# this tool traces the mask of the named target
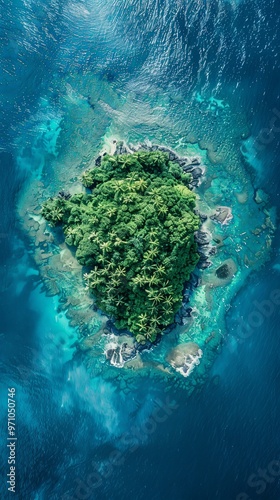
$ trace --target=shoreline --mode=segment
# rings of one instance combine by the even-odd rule
[[[204,379],[209,367],[221,346],[223,338],[223,325],[225,321],[224,311],[217,310],[217,317],[221,317],[218,331],[202,331],[203,323],[200,313],[203,308],[211,308],[213,287],[217,289],[230,284],[238,268],[231,270],[228,281],[216,278],[216,285],[213,284],[214,273],[213,262],[208,263],[203,248],[207,247],[207,251],[215,249],[210,257],[214,260],[216,270],[223,265],[226,259],[221,259],[220,251],[225,245],[223,232],[229,228],[235,222],[232,213],[232,207],[218,206],[210,206],[205,195],[209,187],[203,188],[207,181],[207,169],[201,169],[199,180],[194,187],[198,195],[198,211],[203,218],[199,236],[202,250],[201,258],[202,270],[198,270],[198,275],[202,273],[203,278],[195,289],[187,292],[188,289],[184,289],[188,300],[182,303],[181,314],[170,331],[164,335],[159,344],[153,345],[148,351],[145,349],[125,361],[121,371],[129,378],[131,374],[139,371],[139,367],[145,370],[145,365],[149,372],[149,366],[154,366],[153,372],[171,375],[166,362],[166,352],[170,351],[174,345],[180,345],[195,341],[196,337],[193,332],[198,329],[200,333],[198,337],[197,344],[203,353],[199,367],[192,371],[191,377],[187,376],[187,385],[197,385],[195,381]],[[67,289],[63,288],[63,293],[52,285],[47,286],[50,295],[60,295],[59,302],[68,320],[70,325],[78,329],[77,352],[83,352],[83,357],[89,360],[89,366],[91,366],[91,358],[102,353],[109,364],[112,357],[107,357],[106,348],[107,336],[106,332],[108,318],[92,307],[92,301],[82,289],[84,285],[80,275],[82,267],[76,262],[71,250],[59,237],[57,242],[50,233],[46,234],[43,232],[52,248],[50,252],[43,252],[43,256],[37,258],[45,284],[49,281],[48,272],[55,263],[54,273],[61,274],[62,269],[69,274],[69,281],[78,280],[75,284],[77,292],[67,297]],[[175,158],[189,160],[189,156],[183,157],[173,150],[164,146],[156,145],[148,141],[143,145],[146,150],[150,147],[166,151]],[[111,137],[111,141],[106,140],[100,154],[117,150],[118,144],[116,140]],[[36,234],[44,222],[33,217],[37,229],[31,226],[31,237],[36,238]],[[63,187],[73,193],[80,189],[78,179],[74,179],[71,185]],[[196,165],[191,163],[186,167],[191,169],[200,167],[203,162],[202,155],[198,158],[195,154]],[[93,344],[91,352],[87,347],[87,338]],[[140,142],[137,146],[129,145],[139,150],[143,146]],[[96,160],[92,159],[89,163],[89,168]],[[239,290],[229,294],[234,297]],[[242,286],[237,286],[233,287],[241,290]],[[207,315],[204,310],[205,323]],[[100,366],[103,375],[105,370]],[[50,258],[52,262],[51,267],[49,263]],[[109,331],[111,336],[115,332]],[[46,266],[42,261],[48,262]],[[213,232],[208,228],[213,227]],[[217,214],[217,208],[221,209]],[[41,238],[44,238],[41,230]],[[40,215],[34,213],[35,217]],[[117,370],[120,368],[112,366]],[[179,333],[182,329],[184,333]],[[166,337],[170,338],[167,342]],[[80,296],[82,291],[82,300]],[[122,142],[122,146],[126,143]]]

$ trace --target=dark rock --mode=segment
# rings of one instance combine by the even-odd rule
[[[135,357],[136,355],[136,351],[135,347],[132,347],[130,346],[126,343],[125,342],[122,346],[121,351],[122,356],[124,361],[127,361]]]
[[[191,273],[190,279],[188,283],[190,284],[192,288],[197,288],[200,282],[200,279],[195,273]]]
[[[202,222],[205,222],[208,218],[209,217],[205,214],[202,214],[200,211],[196,210],[194,210],[194,213],[199,216]]]
[[[191,290],[190,292],[190,290],[186,290],[183,295],[183,303],[186,304],[190,301]]]
[[[214,214],[210,217],[211,219],[220,223],[223,224],[225,223],[232,218],[232,213],[231,208],[224,206],[222,206],[217,208],[215,214]]]
[[[200,163],[199,159],[195,158],[194,157],[191,161],[192,165],[200,165]]]
[[[95,105],[92,103],[91,98],[92,97],[88,96],[87,101],[90,107],[94,110],[95,109]]]
[[[193,172],[191,172],[194,179],[199,179],[202,175],[202,169],[198,167],[196,167],[191,171]]]
[[[98,166],[102,165],[101,164],[101,162],[102,158],[100,154],[96,159],[95,161],[95,165]]]
[[[170,161],[174,161],[177,160],[178,156],[177,158],[177,154],[176,156],[172,151],[171,153],[170,151],[169,156]]]
[[[123,141],[119,141],[116,146],[116,149],[114,155],[127,154],[128,152],[127,148],[125,146]]]
[[[212,246],[209,251],[209,255],[216,255],[217,251],[217,247],[216,246]]]
[[[112,357],[115,351],[114,349],[108,349],[106,352],[106,358],[110,360]]]
[[[200,261],[203,262],[207,260],[208,258],[208,253],[206,253],[202,250],[204,249],[198,249],[198,253],[200,257]]]
[[[215,273],[218,278],[220,279],[224,279],[228,278],[230,274],[230,270],[227,264],[223,264],[217,269]]]
[[[178,311],[175,316],[175,321],[178,325],[182,325],[184,324],[183,322],[183,318],[181,314],[180,315],[180,311]]]
[[[187,165],[187,163],[185,159],[183,158],[179,158],[178,157],[177,162],[181,167],[185,167],[183,166]]]
[[[192,188],[198,187],[199,183],[198,179],[195,179],[190,182],[190,186],[194,187]]]
[[[186,307],[188,308],[184,308],[185,312],[184,315],[185,317],[189,317],[189,318],[191,317],[192,309],[191,307]]]
[[[172,323],[171,325],[168,325],[164,331],[165,334],[167,334],[171,332],[176,327],[176,323]]]
[[[197,268],[203,269],[207,269],[211,264],[211,262],[209,261],[200,261],[197,266],[199,267]]]
[[[64,199],[67,200],[71,198],[71,194],[67,191],[63,191],[63,190],[59,192],[58,195],[59,197]]]
[[[180,166],[182,167],[182,168],[185,173],[191,173],[193,169],[193,166],[185,162],[185,164]]]
[[[200,245],[205,246],[203,245],[208,245],[210,241],[210,237],[209,237],[208,233],[207,233],[203,231],[197,231],[195,234],[195,241]]]

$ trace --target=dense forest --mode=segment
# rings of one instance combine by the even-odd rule
[[[173,322],[175,313],[181,305],[183,285],[196,265],[198,258],[194,234],[199,227],[199,218],[194,212],[196,196],[188,187],[191,175],[183,172],[179,165],[169,160],[168,154],[158,151],[109,156],[104,154],[100,165],[84,172],[82,181],[88,192],[74,195],[70,197],[61,196],[47,200],[42,209],[42,215],[53,225],[62,225],[67,244],[76,247],[76,257],[81,264],[87,268],[84,276],[89,290],[94,294],[98,307],[114,318],[117,327],[129,329],[136,337],[137,342],[154,341],[167,325]]]

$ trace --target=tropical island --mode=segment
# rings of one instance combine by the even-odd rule
[[[96,166],[83,173],[82,181],[88,192],[71,195],[62,192],[58,197],[50,199],[44,203],[42,210],[43,217],[54,226],[62,226],[66,243],[76,249],[76,258],[86,269],[84,276],[88,288],[95,298],[97,306],[115,320],[116,327],[130,331],[139,343],[154,342],[167,326],[171,324],[182,303],[182,295],[184,284],[189,278],[199,259],[195,234],[200,226],[200,219],[195,211],[196,195],[190,188],[191,174],[187,173],[165,152],[157,150],[102,156]]]

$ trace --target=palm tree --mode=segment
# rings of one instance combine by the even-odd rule
[[[154,289],[146,289],[145,292],[146,290],[149,300],[154,304],[158,304],[162,301],[163,297],[162,297],[161,293]]]
[[[115,240],[114,245],[115,246],[117,247],[122,245],[125,244],[126,244],[126,242],[120,238],[118,236]]]
[[[97,258],[97,261],[103,264],[104,265],[106,261],[106,256],[103,252],[102,254],[99,254]]]
[[[147,339],[151,342],[152,342],[156,339],[157,333],[154,329],[150,328],[146,331],[145,337],[146,336]]]
[[[80,236],[80,240],[82,238],[83,234],[80,227],[69,227],[65,229],[66,241],[67,244],[73,245],[77,244],[76,236]]]
[[[168,212],[168,207],[167,209],[166,205],[161,205],[158,210],[160,214],[164,215],[165,214]]]
[[[144,192],[146,190],[147,186],[147,182],[142,178],[140,179],[134,183],[136,190],[139,191]]]
[[[149,284],[152,285],[156,284],[160,281],[159,280],[155,274],[153,274],[149,279]]]
[[[113,184],[114,184],[114,187],[117,192],[124,192],[126,189],[125,185],[125,181],[123,180],[115,180]]]
[[[116,276],[113,275],[111,279],[112,284],[116,289],[121,283],[120,279]]]
[[[164,266],[160,264],[155,266],[155,270],[157,274],[162,275],[166,274],[166,270]]]
[[[126,274],[126,268],[122,266],[118,266],[115,270],[115,275],[119,277],[121,276],[125,276]]]
[[[124,301],[122,297],[120,296],[118,296],[116,302],[116,306],[118,307],[124,304]]]
[[[160,317],[161,316],[156,316],[151,318],[150,323],[151,327],[157,329],[157,327],[161,324]]]
[[[111,285],[109,284],[106,285],[106,290],[109,296],[113,294],[115,291],[115,289],[112,285],[111,283]]]
[[[125,169],[127,165],[128,166],[132,164],[131,159],[132,161],[132,159],[130,155],[122,155],[122,156],[118,158],[118,163],[120,164],[122,169]]]
[[[160,209],[163,205],[163,201],[161,197],[160,196],[156,196],[154,199],[154,205],[158,208]]]
[[[135,173],[137,172],[133,172],[131,173],[127,176],[127,180],[129,183],[133,183],[139,179],[139,174]]]
[[[159,189],[157,188],[153,188],[149,191],[148,195],[149,194],[153,197],[158,195],[159,193]]]
[[[143,260],[144,262],[149,260],[153,260],[158,254],[158,252],[159,252],[157,248],[152,248],[145,252],[143,256]]]
[[[147,277],[144,275],[140,275],[140,274],[136,276],[130,280],[135,284],[140,286],[140,287],[144,285],[147,281]]]
[[[157,237],[157,231],[154,229],[153,229],[147,234],[148,238],[152,240],[156,235]]]
[[[62,222],[61,221],[63,217],[63,210],[57,206],[54,206],[50,212],[51,220],[54,223]]]
[[[109,270],[114,268],[115,265],[113,261],[106,260],[106,270],[110,271]]]
[[[174,301],[172,296],[170,295],[169,295],[165,297],[163,301],[163,303],[170,307],[172,306]]]
[[[114,207],[112,207],[108,209],[107,212],[108,217],[111,218],[117,211],[118,210]]]
[[[85,186],[90,187],[92,186],[94,182],[92,176],[92,171],[90,170],[88,170],[84,172],[82,176],[82,182]]]
[[[143,322],[139,321],[140,322],[136,323],[136,325],[139,329],[140,331],[144,331],[146,330],[146,326]]]
[[[148,317],[147,313],[142,313],[139,315],[139,319],[140,321],[144,321],[146,322],[148,318]]]
[[[94,226],[98,221],[99,223],[99,219],[94,215],[92,215],[91,218],[91,222]]]
[[[128,193],[126,196],[124,193],[123,197],[123,201],[124,199],[125,203],[132,203],[134,200],[133,196],[135,196],[131,193]]]
[[[109,241],[105,241],[100,244],[100,248],[102,249],[103,254],[110,249],[111,245],[111,242]]]
[[[150,242],[151,247],[155,248],[154,247],[158,249],[159,245],[159,240],[155,239]]]
[[[115,239],[115,238],[117,235],[118,234],[114,231],[112,231],[108,233],[108,235],[111,239]]]
[[[164,305],[162,306],[163,314],[168,317],[173,313],[174,313],[173,309],[171,309],[173,308],[167,305]]]
[[[103,278],[99,277],[89,276],[88,281],[88,285],[90,288],[94,288],[101,284],[103,280],[101,279]]]
[[[147,322],[148,318],[146,313],[142,313],[144,314],[140,314],[138,319],[139,319],[138,323],[135,324],[139,327],[140,332],[141,331],[145,331],[147,328]]]
[[[99,236],[98,232],[94,231],[92,232],[91,232],[88,238],[91,242],[91,240],[97,240],[95,241],[99,242]]]

